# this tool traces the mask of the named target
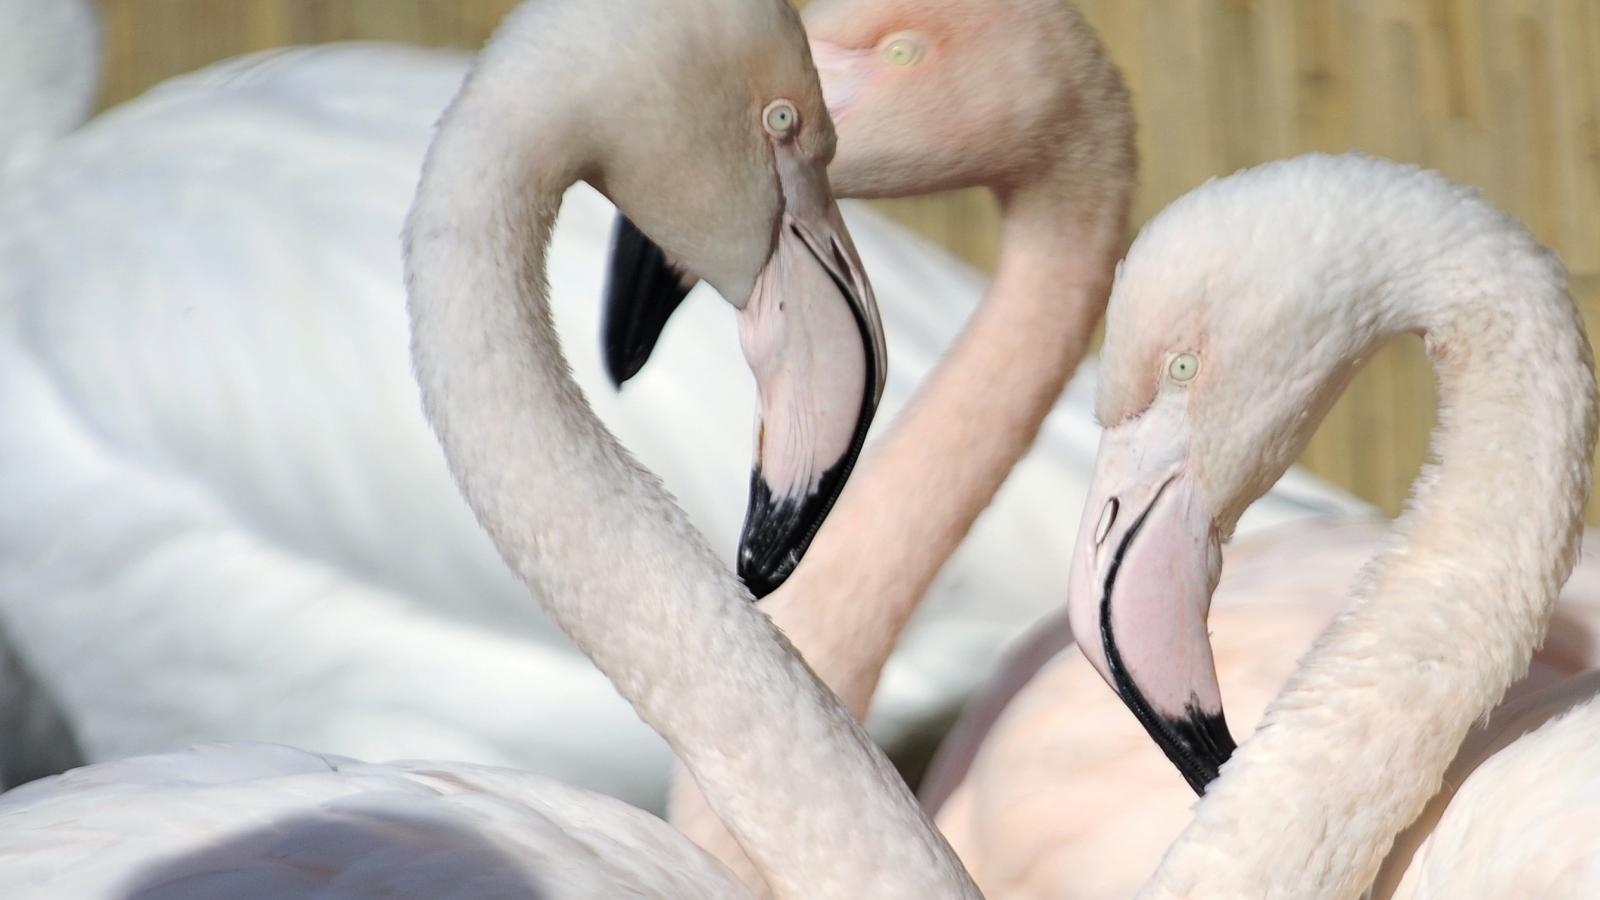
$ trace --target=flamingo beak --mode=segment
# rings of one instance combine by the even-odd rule
[[[607,373],[617,389],[642,370],[647,362],[667,322],[698,280],[679,265],[635,226],[633,222],[619,212],[615,219],[602,312],[602,357]]]
[[[785,207],[771,253],[739,315],[740,340],[757,382],[760,409],[748,508],[737,557],[739,574],[758,599],[776,589],[792,573],[837,498],[857,458],[884,388],[886,366],[884,336],[876,302],[822,169],[799,157],[790,147],[778,143],[774,158]],[[609,375],[618,387],[643,368],[667,320],[697,281],[620,213],[614,231],[603,318],[603,354]]]
[[[1206,623],[1209,606],[1220,572],[1220,547],[1210,507],[1186,465],[1187,440],[1182,405],[1159,403],[1138,418],[1104,432],[1070,570],[1068,612],[1073,634],[1082,652],[1119,696],[1196,792],[1201,794],[1236,747],[1225,723]]]
[[[877,305],[829,187],[825,170],[801,158],[791,147],[776,146],[777,167],[785,208],[773,251],[739,317],[741,343],[757,382],[760,410],[748,510],[738,554],[738,573],[758,599],[776,589],[793,571],[838,496],[858,456],[883,391],[887,352]]]

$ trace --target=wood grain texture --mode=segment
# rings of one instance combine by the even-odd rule
[[[1143,168],[1134,221],[1139,222],[1206,178],[1298,152],[1358,149],[1438,168],[1451,178],[1477,186],[1564,256],[1591,330],[1600,315],[1600,0],[1084,0],[1080,4],[1127,75],[1138,115]],[[475,49],[516,0],[101,0],[107,19],[105,105],[131,98],[155,82],[228,56],[285,44],[371,38]],[[1303,457],[1307,467],[1395,512],[1424,456],[1434,410],[1432,377],[1418,340],[1407,340],[1378,354],[1335,408]],[[880,204],[888,214],[980,266],[991,267],[996,257],[996,211],[987,196],[971,191]],[[1590,501],[1590,522],[1600,523],[1600,502]]]

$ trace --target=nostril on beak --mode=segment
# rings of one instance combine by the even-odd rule
[[[1096,547],[1102,545],[1115,522],[1120,506],[1119,501],[1112,497],[1104,508],[1096,531],[1095,540]]]

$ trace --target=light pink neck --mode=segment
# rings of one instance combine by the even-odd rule
[[[1131,185],[1120,182],[1099,197],[1073,196],[1058,186],[1003,196],[1002,253],[993,282],[958,339],[885,433],[874,440],[800,565],[783,587],[760,604],[823,681],[833,689],[857,719],[863,719],[883,668],[905,624],[937,574],[1030,445],[1080,359],[1106,303],[1115,258],[1122,244]],[[755,893],[766,895],[767,883],[682,771],[675,780],[669,809],[672,824],[735,871]]]
[[[959,338],[890,427],[871,447],[793,578],[763,605],[858,718],[864,716],[882,669],[908,619],[934,579],[1030,445],[1081,358],[1105,305],[1116,252],[1121,247],[1127,199],[1123,191],[1086,202],[1052,186],[1003,196],[1002,252],[993,283]]]

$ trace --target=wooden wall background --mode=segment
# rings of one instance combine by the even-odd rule
[[[1526,222],[1565,258],[1592,333],[1600,332],[1600,0],[1079,0],[1130,82],[1139,119],[1142,168],[1135,223],[1206,178],[1256,163],[1311,150],[1362,150],[1432,166],[1475,186]],[[351,39],[381,39],[476,48],[515,0],[101,0],[107,23],[104,105],[128,99],[160,80],[235,54],[286,44]],[[1417,340],[1392,347],[1371,362],[1321,430],[1303,460],[1313,470],[1394,512],[1424,455],[1434,408],[1432,378]],[[890,214],[980,266],[992,266],[996,250],[996,210],[980,193],[965,192],[882,204]],[[1590,502],[1590,521],[1600,523],[1600,502]]]

